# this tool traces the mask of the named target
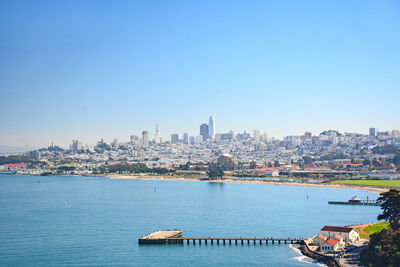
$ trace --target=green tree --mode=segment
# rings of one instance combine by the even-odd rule
[[[371,162],[369,161],[371,160],[366,159],[365,160],[364,159],[362,163],[363,165],[364,166],[369,166]]]
[[[223,170],[220,168],[218,169],[213,169],[208,171],[207,173],[209,178],[223,178],[224,174],[225,174]]]
[[[313,162],[313,158],[312,158],[309,156],[303,156],[303,160],[304,164],[312,164]]]
[[[360,259],[361,263],[365,266],[371,266],[384,267],[382,266],[394,267],[399,266],[400,260],[400,253],[399,249],[400,237],[400,231],[396,231],[394,232],[389,229],[383,229],[382,231],[374,234],[370,236],[370,240],[367,248],[361,252]]]
[[[377,154],[387,154],[391,153],[395,154],[400,152],[400,149],[393,145],[385,145],[383,146],[377,146],[372,149],[372,153]]]
[[[392,189],[388,191],[381,194],[381,196],[377,199],[377,203],[381,206],[383,213],[378,216],[378,220],[388,220],[390,225],[390,228],[395,232],[398,228],[399,230],[400,210],[400,191],[399,191],[395,189]]]
[[[400,153],[398,153],[394,156],[393,161],[393,163],[397,165],[400,165]]]
[[[250,164],[250,169],[256,169],[257,167],[257,165],[255,161],[251,161]]]
[[[378,167],[382,165],[381,164],[378,160],[373,160],[372,162],[372,166]]]

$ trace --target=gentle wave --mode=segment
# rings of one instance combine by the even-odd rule
[[[289,247],[293,249],[299,256],[293,257],[293,259],[299,262],[311,264],[318,266],[326,266],[326,265],[320,262],[314,260],[308,257],[303,255],[299,249],[295,246],[291,244],[289,244]]]

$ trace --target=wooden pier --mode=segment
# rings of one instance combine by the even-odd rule
[[[361,200],[356,202],[350,201],[343,202],[341,201],[328,201],[328,204],[337,205],[353,205],[370,206],[378,206],[376,200]]]
[[[258,237],[251,238],[247,238],[238,237],[240,238],[216,237],[182,237],[182,231],[178,230],[173,230],[176,232],[170,231],[159,231],[140,238],[138,240],[140,245],[145,244],[189,244],[211,244],[211,245],[215,244],[220,245],[220,244],[227,245],[225,244],[233,245],[231,244],[239,245],[248,244],[248,245],[252,244],[256,245],[257,244],[261,245],[264,244],[268,245],[269,243],[274,244],[296,244],[301,242],[305,239],[301,238],[272,238],[274,237],[266,238],[256,238]],[[171,236],[172,233],[175,236]]]

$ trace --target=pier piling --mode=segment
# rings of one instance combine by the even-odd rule
[[[169,230],[165,231],[158,231],[143,237],[139,238],[139,244],[182,244],[186,241],[187,245],[189,245],[191,240],[193,245],[196,245],[196,241],[198,240],[198,244],[201,245],[203,240],[206,245],[209,240],[213,246],[215,240],[219,246],[221,240],[224,246],[228,241],[230,246],[234,239],[236,246],[239,240],[242,246],[246,240],[249,246],[251,241],[253,242],[253,245],[257,245],[257,241],[259,241],[259,244],[262,245],[264,240],[267,246],[270,240],[274,245],[276,240],[280,245],[281,243],[288,244],[292,244],[300,242],[304,240],[300,238],[263,238],[229,238],[225,237],[216,238],[208,237],[204,238],[198,237],[182,237],[182,231],[178,230]]]

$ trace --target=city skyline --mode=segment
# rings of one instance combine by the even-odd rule
[[[194,134],[189,134],[187,131],[175,132],[167,136],[160,135],[158,124],[156,124],[156,129],[154,132],[154,139],[150,138],[152,131],[142,130],[141,135],[131,134],[130,136],[119,139],[114,137],[109,140],[105,140],[99,137],[94,143],[84,143],[77,139],[72,141],[72,143],[64,144],[55,144],[52,140],[50,145],[36,146],[31,147],[31,150],[49,146],[58,146],[76,151],[83,147],[94,147],[100,142],[109,143],[113,146],[117,146],[121,143],[126,144],[128,143],[137,145],[140,144],[144,147],[148,147],[150,143],[156,144],[165,143],[171,143],[198,144],[204,142],[208,139],[213,140],[218,137],[219,141],[223,135],[232,135],[232,140],[237,138],[237,136],[247,134],[253,141],[260,141],[261,137],[265,138],[264,142],[268,140],[271,141],[275,140],[290,141],[294,137],[298,138],[303,137],[310,139],[314,136],[318,136],[328,131],[337,132],[341,134],[360,134],[366,136],[371,136],[386,135],[398,137],[400,129],[388,129],[380,130],[379,128],[373,127],[368,128],[366,133],[364,132],[356,132],[352,131],[348,132],[341,132],[335,129],[326,129],[317,133],[306,131],[302,133],[289,134],[279,137],[268,135],[267,132],[256,129],[252,131],[245,130],[236,132],[232,131],[232,130],[224,132],[216,132],[211,138],[209,130],[209,125],[205,123],[201,123],[199,128],[199,132]],[[203,128],[206,124],[207,128],[207,138],[202,134]],[[210,119],[214,122],[214,116],[210,116]],[[0,153],[1,151],[1,147],[8,147],[0,145]],[[29,146],[27,143],[27,150],[29,150]]]
[[[117,136],[109,136],[105,139],[101,134],[93,139],[84,136],[71,138],[64,143],[58,143],[53,140],[47,140],[47,143],[43,144],[19,144],[15,145],[3,144],[0,143],[0,147],[21,148],[30,147],[34,149],[42,147],[52,146],[54,145],[66,148],[71,147],[71,139],[73,147],[75,142],[79,142],[81,147],[83,144],[91,147],[96,145],[99,141],[103,140],[107,143],[120,142],[136,142],[144,139],[147,147],[149,142],[161,143],[161,142],[171,142],[175,137],[177,141],[187,142],[185,140],[186,137],[188,143],[190,142],[189,137],[194,138],[200,136],[204,137],[202,134],[202,126],[206,125],[208,137],[205,139],[213,139],[215,136],[232,132],[236,135],[239,134],[246,133],[253,137],[256,135],[267,134],[268,138],[274,138],[282,141],[285,137],[292,136],[298,136],[310,134],[314,136],[326,131],[337,131],[341,133],[354,133],[366,135],[375,135],[379,132],[386,132],[399,131],[399,128],[381,129],[377,127],[369,127],[360,131],[351,130],[349,131],[343,131],[333,128],[321,129],[320,131],[314,132],[310,130],[305,130],[304,132],[290,133],[284,133],[280,136],[275,136],[259,128],[253,129],[244,129],[235,131],[231,129],[229,130],[220,130],[215,127],[215,121],[214,116],[210,115],[208,123],[199,123],[197,131],[190,132],[184,129],[177,130],[168,134],[163,134],[159,129],[159,125],[157,122],[154,126],[155,130],[147,129],[137,131]],[[208,127],[212,120],[214,134],[213,138],[210,138],[211,131]],[[89,142],[85,142],[85,140],[92,140]]]
[[[121,1],[113,5],[103,2],[66,2],[40,1],[19,3],[14,1],[0,3],[0,34],[1,38],[0,85],[1,90],[0,111],[4,115],[0,117],[0,145],[41,147],[56,144],[66,146],[74,139],[86,144],[95,144],[101,137],[108,141],[115,139],[128,141],[131,134],[140,136],[143,130],[149,131],[150,140],[154,137],[155,124],[159,124],[160,134],[166,140],[175,132],[198,135],[200,125],[212,114],[216,119],[217,132],[238,132],[259,130],[277,138],[309,131],[314,134],[331,129],[343,132],[358,132],[367,134],[370,127],[386,130],[400,129],[400,112],[398,106],[400,95],[400,53],[400,22],[398,2],[354,1],[339,1],[332,3],[313,1],[298,3],[280,1],[243,3],[217,2],[182,3],[173,1],[159,3]]]

